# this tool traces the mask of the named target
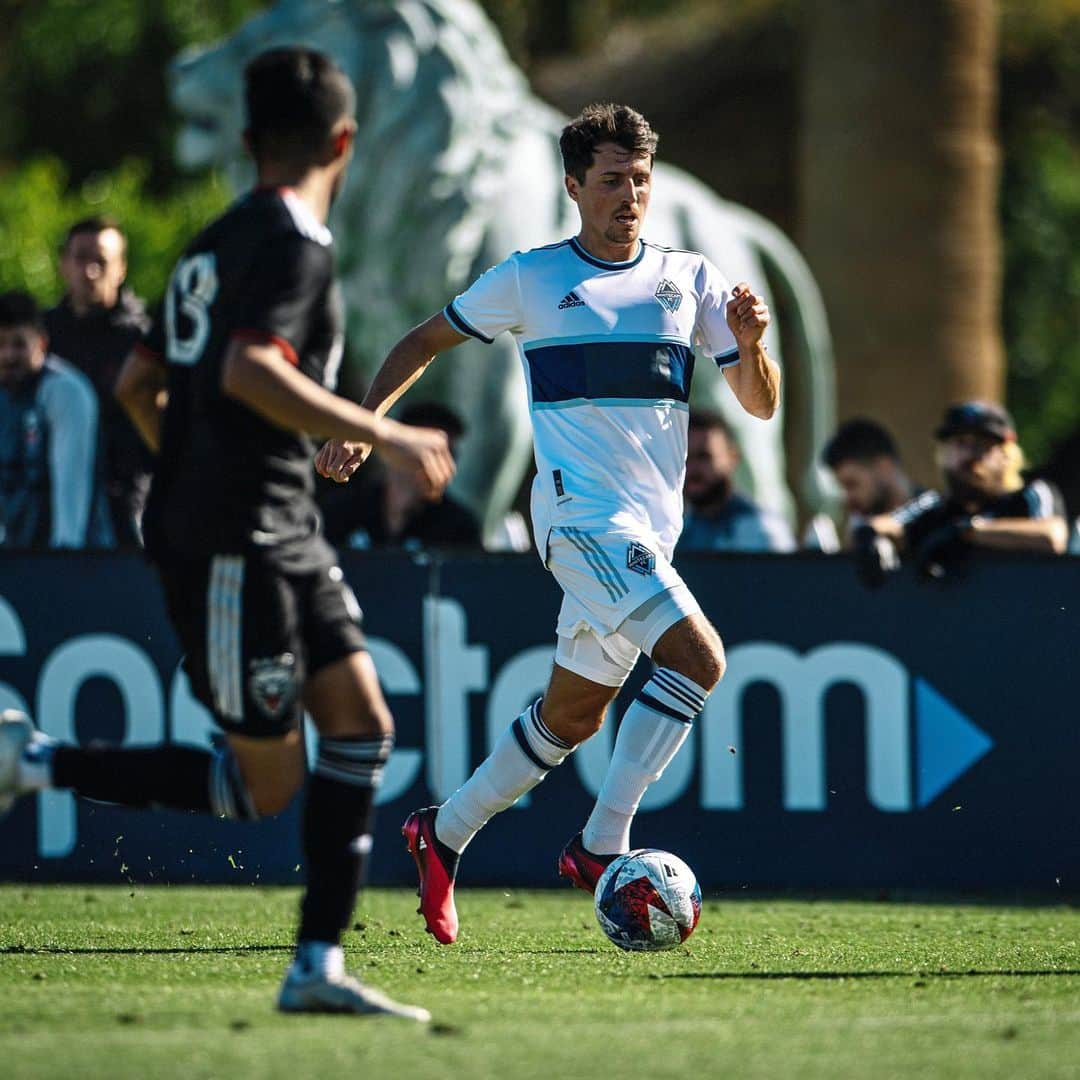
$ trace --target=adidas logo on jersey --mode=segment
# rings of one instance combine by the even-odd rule
[[[573,290],[566,295],[558,305],[558,310],[563,310],[576,307],[585,306],[585,303]]]

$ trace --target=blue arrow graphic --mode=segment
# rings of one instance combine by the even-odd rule
[[[915,700],[917,759],[917,799],[919,808],[926,806],[992,748],[993,740],[926,681],[915,677]]]

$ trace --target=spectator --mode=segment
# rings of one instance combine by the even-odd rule
[[[55,547],[112,546],[112,532],[104,499],[95,489],[98,408],[92,386],[77,369],[47,352],[48,341],[36,302],[24,292],[10,292],[0,295],[0,531],[4,547]]]
[[[899,545],[920,571],[937,578],[959,565],[972,548],[1053,553],[1065,552],[1069,536],[1061,493],[1044,479],[1025,482],[1021,472],[1024,462],[1011,417],[1001,406],[980,401],[950,406],[936,434],[938,463],[944,480],[944,492],[926,491],[890,514],[875,516],[859,532],[856,545],[866,583],[879,584],[890,559],[880,542],[887,539]]]
[[[787,523],[777,514],[761,507],[734,489],[734,477],[741,457],[732,429],[719,414],[703,411],[692,411],[689,420],[688,449],[684,494],[688,507],[678,548],[679,552],[726,551],[762,551],[789,552],[795,549],[794,537]]]
[[[908,501],[917,493],[905,472],[894,440],[885,428],[873,420],[860,418],[848,421],[840,426],[823,451],[822,460],[833,473],[843,493],[844,507],[848,515],[850,529],[862,523],[869,517],[892,512]]]
[[[360,474],[361,485],[334,489],[326,498],[323,506],[326,535],[334,545],[354,548],[399,547],[414,549],[435,546],[480,546],[481,536],[479,522],[473,513],[446,493],[436,501],[427,501],[412,478],[398,471],[380,471]],[[450,442],[450,451],[454,454],[457,442],[464,433],[464,425],[455,412],[439,403],[416,403],[404,409],[398,418],[402,424],[445,430]]]
[[[1039,475],[1043,478],[1059,487],[1064,498],[1067,516],[1072,519],[1068,549],[1069,554],[1080,555],[1080,427],[1055,446],[1045,467],[1039,470]]]
[[[150,324],[143,303],[123,285],[127,270],[125,236],[116,222],[109,217],[93,217],[75,223],[69,228],[60,253],[59,268],[68,290],[58,305],[44,314],[52,352],[70,362],[86,375],[96,391],[100,418],[100,464],[114,533],[121,546],[141,545],[141,520],[150,480],[152,457],[112,393],[122,362]]]

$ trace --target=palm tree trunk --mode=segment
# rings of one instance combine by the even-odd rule
[[[801,152],[801,209],[806,255],[824,293],[836,347],[839,416],[869,415],[886,424],[896,435],[913,474],[925,483],[936,482],[930,435],[947,402],[968,398],[1002,399],[1003,355],[1000,327],[995,68],[996,23],[992,0],[922,0],[912,5],[889,0],[815,0],[807,9],[803,142]]]

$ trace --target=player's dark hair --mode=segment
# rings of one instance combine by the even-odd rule
[[[641,114],[629,106],[608,103],[590,104],[563,129],[560,138],[560,148],[566,175],[575,177],[580,183],[584,183],[586,173],[593,163],[596,148],[603,143],[614,143],[629,152],[648,154],[651,160],[655,154],[659,137]]]
[[[450,439],[460,438],[465,432],[465,425],[457,413],[445,405],[435,402],[417,402],[403,409],[398,419],[401,423],[413,426],[436,428],[445,432]]]
[[[856,418],[843,423],[826,445],[822,454],[823,463],[833,470],[846,461],[867,462],[885,456],[899,464],[900,458],[896,444],[889,432],[877,422],[866,418]]]
[[[127,237],[117,220],[111,216],[102,214],[90,216],[79,220],[70,225],[67,230],[61,246],[61,252],[66,252],[73,238],[79,235],[95,235],[108,230],[114,230],[120,235],[122,242],[122,249],[126,255]]]
[[[307,164],[324,151],[337,123],[355,113],[355,95],[349,78],[327,55],[312,49],[300,47],[274,48],[255,57],[245,68],[245,94],[248,138],[256,161],[267,159]]]
[[[30,326],[40,332],[44,332],[44,326],[40,310],[34,298],[26,292],[15,290],[0,294],[0,327],[7,329],[25,326]]]
[[[738,441],[730,424],[720,413],[705,409],[691,409],[688,422],[689,430],[698,430],[707,431],[716,430],[720,431],[731,446],[737,448]]]

